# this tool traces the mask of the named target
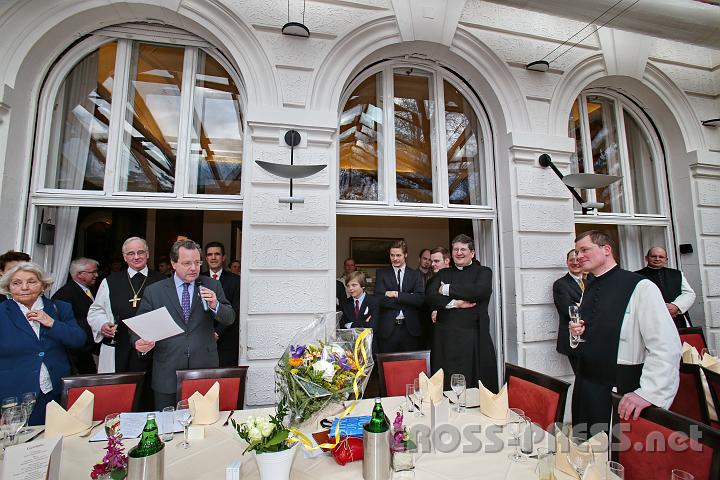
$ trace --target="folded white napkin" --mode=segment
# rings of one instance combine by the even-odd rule
[[[444,371],[441,367],[429,380],[425,372],[420,372],[419,377],[421,392],[424,392],[424,397],[429,397],[430,400],[435,403],[442,401],[443,397]]]
[[[192,415],[192,423],[196,425],[207,425],[215,423],[219,418],[220,414],[219,407],[219,395],[220,389],[219,382],[215,382],[205,395],[203,395],[197,391],[188,398],[189,407]]]
[[[47,404],[46,409],[46,422],[45,433],[46,437],[56,435],[69,436],[83,433],[87,431],[92,427],[92,423],[94,404],[94,395],[90,390],[85,390],[67,411],[54,401]]]
[[[699,364],[701,360],[700,356],[696,348],[692,346],[686,342],[683,342],[682,349],[682,362],[692,364]]]
[[[556,447],[555,464],[555,468],[575,478],[578,476],[575,471],[568,461],[567,457],[569,450],[576,448],[568,438],[561,430],[556,428],[555,433]],[[600,432],[582,444],[589,443],[596,463],[607,461],[608,435],[604,432]]]
[[[507,384],[503,386],[497,394],[494,394],[486,388],[483,385],[481,381],[479,381],[479,394],[480,410],[482,414],[488,417],[499,420],[506,419],[509,407],[507,389]]]

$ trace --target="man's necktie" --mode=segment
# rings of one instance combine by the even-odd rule
[[[182,298],[181,306],[183,311],[183,319],[185,323],[188,323],[190,314],[191,303],[190,298],[189,287],[190,283],[183,283],[183,287]]]
[[[85,292],[86,296],[92,300],[94,300],[93,296],[90,290],[88,289],[86,289]]]
[[[213,273],[212,276],[213,279],[218,280],[219,277],[217,273]]]
[[[357,320],[359,320],[359,300],[355,299],[355,304],[354,308],[355,318]]]
[[[397,279],[399,290],[401,290],[401,269],[398,269],[397,272]]]

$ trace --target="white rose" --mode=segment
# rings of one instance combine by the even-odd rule
[[[248,436],[252,442],[257,442],[261,440],[262,440],[263,436],[259,429],[255,427],[252,427],[248,429]]]
[[[345,351],[340,347],[336,345],[331,345],[329,347],[332,354],[338,354],[336,355],[343,357],[341,356],[345,355]]]
[[[333,364],[324,360],[318,360],[313,366],[314,371],[322,373],[322,379],[328,382],[332,382],[335,373],[335,369]]]
[[[272,423],[268,423],[260,426],[259,428],[261,432],[264,437],[269,437],[273,432],[275,427]]]

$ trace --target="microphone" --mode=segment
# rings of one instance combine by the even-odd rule
[[[206,312],[210,310],[207,301],[201,296],[200,292],[200,288],[203,286],[201,278],[197,278],[195,284],[197,292],[197,293],[202,302],[203,310]]]

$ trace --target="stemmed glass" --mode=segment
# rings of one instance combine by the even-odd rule
[[[705,348],[701,349],[701,360],[706,354],[712,357],[717,357],[717,353],[716,350],[708,348]]]
[[[694,480],[695,477],[691,474],[685,471],[678,469],[673,469],[671,472],[671,480]]]
[[[422,405],[423,401],[424,393],[421,380],[418,378],[416,378],[413,383],[414,398],[417,406],[417,410],[415,415],[420,417],[424,415],[422,411]]]
[[[570,439],[569,451],[567,455],[568,461],[576,472],[579,478],[582,478],[585,471],[588,466],[593,463],[594,458],[591,446],[589,442],[585,442],[583,438],[578,437],[574,437]]]
[[[524,424],[530,420],[524,415],[524,411],[516,408],[510,408],[508,411],[508,429],[511,436],[515,441],[515,447],[514,452],[509,455],[509,458],[514,462],[520,462],[524,459],[519,450],[519,443],[520,437],[524,429]]]
[[[575,326],[572,324],[579,324],[580,320],[580,311],[579,306],[575,305],[570,305],[568,309],[569,313],[570,321],[570,326]],[[571,333],[570,336],[570,348],[576,348],[581,343],[587,341],[582,338]]]
[[[177,403],[177,407],[175,411],[175,420],[183,426],[184,434],[184,440],[176,446],[181,447],[186,449],[190,447],[190,443],[188,441],[188,428],[192,421],[192,414],[190,409],[188,400],[182,400]]]
[[[463,374],[452,374],[451,379],[451,387],[457,398],[457,402],[454,410],[459,413],[463,411],[461,397],[466,389],[466,382],[465,378]]]
[[[21,406],[25,409],[27,418],[26,425],[28,423],[36,402],[36,392],[25,392],[21,397]],[[23,433],[29,429],[24,427],[19,433]]]
[[[27,420],[27,416],[25,408],[21,406],[6,407],[2,412],[3,421],[8,429],[9,437],[9,445],[14,445],[16,436]]]
[[[111,413],[106,416],[104,422],[104,426],[107,438],[114,437],[120,439],[122,438],[121,427],[121,418],[119,413]]]

